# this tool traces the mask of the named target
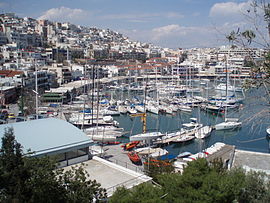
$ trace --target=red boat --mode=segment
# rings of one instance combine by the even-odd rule
[[[133,141],[131,142],[130,142],[126,144],[125,144],[121,146],[125,149],[123,150],[130,150],[137,146],[140,142],[141,141]]]
[[[141,161],[140,157],[139,156],[136,152],[132,151],[130,151],[129,153],[128,151],[128,156],[130,160],[134,163],[140,163]]]

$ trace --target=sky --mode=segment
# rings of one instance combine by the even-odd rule
[[[155,0],[41,0],[0,0],[0,13],[13,12],[20,17],[31,17],[37,19],[47,19],[52,21],[65,22],[70,22],[74,24],[113,30],[121,33],[133,40],[154,44],[162,47],[175,48],[214,47],[220,46],[227,43],[226,34],[240,26],[246,26],[246,21],[243,14],[249,7],[251,0]]]

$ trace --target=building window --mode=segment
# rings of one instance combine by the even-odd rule
[[[66,153],[61,153],[59,154],[58,154],[54,157],[56,157],[56,161],[59,162],[65,161],[66,159]]]
[[[88,152],[87,148],[81,148],[81,149],[70,151],[66,153],[66,157],[67,161],[68,159],[72,159],[78,157],[83,156],[88,154]]]
[[[81,148],[83,149],[78,149],[78,156],[88,155],[86,154],[88,154],[88,150],[87,149],[89,148]]]
[[[70,151],[66,153],[67,155],[67,160],[70,159],[78,157],[77,156],[77,150],[72,150],[74,151]]]

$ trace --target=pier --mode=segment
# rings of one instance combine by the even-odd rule
[[[171,143],[177,141],[175,140],[179,139],[184,136],[191,136],[195,134],[196,130],[195,129],[189,132],[185,133],[175,136],[174,136],[170,138],[165,139],[157,141],[156,143],[155,141],[155,144],[160,145],[167,145]]]

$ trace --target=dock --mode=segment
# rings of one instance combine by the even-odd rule
[[[160,145],[164,145],[172,143],[170,142],[175,142],[175,141],[183,136],[191,136],[195,134],[196,130],[192,130],[192,131],[185,133],[175,136],[174,136],[170,138],[165,139],[156,141],[155,144]]]

